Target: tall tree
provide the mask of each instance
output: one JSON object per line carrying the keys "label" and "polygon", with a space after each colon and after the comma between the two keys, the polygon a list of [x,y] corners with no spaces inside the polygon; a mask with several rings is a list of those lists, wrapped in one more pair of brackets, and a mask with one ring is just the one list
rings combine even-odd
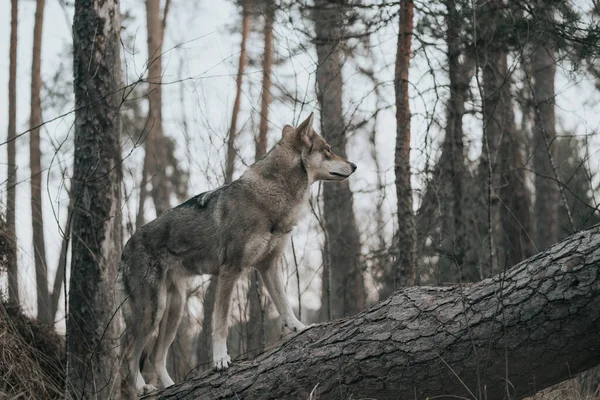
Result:
{"label": "tall tree", "polygon": [[40,136],[41,114],[41,50],[45,0],[36,0],[36,6],[34,28],[31,80],[30,149],[31,197],[33,243],[37,290],[37,298],[38,320],[47,323],[51,323],[47,273],[42,205],[42,182]]}
{"label": "tall tree", "polygon": [[[360,264],[361,245],[353,208],[353,196],[347,181],[333,185],[323,184],[323,198],[326,242],[324,274],[328,275],[323,282],[329,282],[329,288],[324,287],[324,308],[330,307],[326,315],[336,318],[355,314],[365,308],[365,294],[364,281]],[[343,81],[342,76],[343,57],[342,44],[344,25],[345,1],[316,0],[311,16],[315,24],[317,59],[316,79],[317,83],[317,96],[321,110],[321,132],[336,154],[346,158],[346,135],[342,104]],[[327,299],[327,292],[332,295]]]}
{"label": "tall tree", "polygon": [[120,137],[121,128],[119,114],[121,104],[120,27],[119,0],[76,0],[73,24],[75,113],[73,192],[74,199],[72,227],[73,235],[68,317],[67,322],[67,390],[72,398],[118,398],[120,393],[119,370],[119,348],[120,321],[117,310],[119,306],[115,286],[121,249],[121,170]]}
{"label": "tall tree", "polygon": [[[554,99],[555,93],[555,79],[556,69],[555,50],[551,40],[547,40],[534,47],[531,61],[533,80],[533,97],[535,112],[533,136],[534,134],[534,149],[533,160],[534,164],[536,197],[535,206],[535,217],[536,227],[535,234],[537,247],[541,249],[548,247],[558,240],[558,212],[560,201],[558,184],[555,179],[552,162],[556,160],[557,150],[554,140],[556,136]],[[537,1],[536,10],[540,18],[553,20],[553,8],[543,1]]]}
{"label": "tall tree", "polygon": [[163,131],[162,114],[162,57],[164,34],[170,1],[167,0],[161,17],[160,0],[146,0],[148,67],[148,92],[149,108],[148,135],[145,147],[146,151],[142,175],[142,182],[140,198],[140,211],[138,215],[143,221],[143,200],[146,195],[146,185],[149,179],[152,184],[151,196],[154,204],[157,216],[170,209],[170,194],[167,175],[168,155],[168,144]]}
{"label": "tall tree", "polygon": [[[501,256],[502,260],[506,259],[509,265],[513,265],[533,254],[532,232],[532,222],[530,208],[530,194],[525,181],[524,159],[522,146],[525,140],[522,133],[516,127],[510,88],[511,78],[507,58],[507,43],[499,39],[506,6],[501,0],[492,0],[482,5],[479,17],[480,37],[476,44],[483,61],[483,86],[484,144],[480,166],[480,177],[488,176],[491,193],[487,206],[489,210],[487,228],[504,252]],[[493,265],[495,244],[491,244],[490,261]],[[497,226],[501,227],[499,234],[494,232]],[[495,267],[491,265],[492,272]]]}
{"label": "tall tree", "polygon": [[411,118],[408,91],[409,83],[408,79],[411,51],[411,42],[413,31],[414,4],[412,0],[401,0],[400,5],[399,29],[394,81],[395,93],[397,133],[395,148],[395,159],[394,164],[397,201],[397,208],[399,227],[397,234],[397,245],[393,279],[395,289],[404,286],[409,286],[415,284],[416,270],[416,232],[412,196],[410,165],[410,154]]}
{"label": "tall tree", "polygon": [[237,134],[237,121],[241,103],[243,73],[245,69],[247,61],[246,48],[246,43],[250,28],[250,16],[251,0],[242,0],[242,33],[237,76],[236,81],[236,94],[233,107],[230,127],[227,138],[227,152],[225,176],[225,183],[229,183],[232,181],[236,154],[235,141]]}
{"label": "tall tree", "polygon": [[[273,0],[263,0],[264,28],[263,32],[264,40],[264,47],[262,65],[263,70],[261,96],[261,110],[259,128],[259,134],[256,141],[255,158],[257,160],[261,158],[266,154],[267,148],[267,141],[269,109],[271,98],[271,73],[273,62],[273,57],[274,49],[273,42],[274,4]],[[266,343],[264,313],[262,302],[262,295],[261,282],[257,271],[252,271],[250,281],[248,296],[249,305],[248,334],[248,344],[247,348],[250,355],[258,354],[264,347]]]}
{"label": "tall tree", "polygon": [[[14,241],[16,240],[16,225],[15,214],[16,192],[16,87],[17,55],[18,33],[18,0],[11,0],[11,33],[10,40],[9,65],[8,112],[7,157],[7,214],[6,218],[8,239]],[[11,245],[8,249],[7,255],[8,273],[9,299],[16,304],[19,303],[18,272],[16,245]]]}

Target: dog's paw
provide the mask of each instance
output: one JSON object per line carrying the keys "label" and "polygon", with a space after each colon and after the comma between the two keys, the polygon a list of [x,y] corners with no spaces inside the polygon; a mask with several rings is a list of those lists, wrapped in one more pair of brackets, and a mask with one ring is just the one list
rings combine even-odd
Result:
{"label": "dog's paw", "polygon": [[296,320],[294,321],[290,321],[284,324],[284,325],[292,331],[295,332],[300,332],[306,329],[306,326],[299,321],[300,320]]}
{"label": "dog's paw", "polygon": [[154,386],[150,384],[145,384],[138,392],[138,397],[140,397],[152,394],[158,391],[158,389]]}
{"label": "dog's paw", "polygon": [[221,358],[213,361],[213,369],[214,369],[218,371],[225,370],[229,367],[231,363],[231,359],[229,355],[224,355],[226,356]]}

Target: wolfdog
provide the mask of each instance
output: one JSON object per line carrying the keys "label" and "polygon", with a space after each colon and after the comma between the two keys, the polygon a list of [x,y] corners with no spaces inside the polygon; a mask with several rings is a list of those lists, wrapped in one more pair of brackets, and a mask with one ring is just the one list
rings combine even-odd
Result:
{"label": "wolfdog", "polygon": [[[313,130],[313,113],[296,128],[286,125],[283,129],[281,140],[261,159],[254,163],[239,179],[214,190],[200,194],[163,214],[137,231],[125,245],[120,265],[120,271],[125,297],[125,313],[127,346],[126,355],[130,376],[137,393],[146,393],[156,390],[154,386],[146,384],[139,369],[141,354],[146,351],[163,388],[174,384],[166,369],[167,352],[175,337],[184,309],[186,279],[205,273],[218,276],[212,324],[212,347],[213,367],[218,370],[227,369],[231,361],[226,346],[231,298],[235,283],[245,269],[252,268],[258,270],[284,325],[296,332],[305,327],[295,316],[286,296],[285,289],[277,263],[308,199],[311,184],[317,181],[343,181],[357,169],[356,165],[333,153],[328,143]],[[159,333],[152,347],[149,340],[155,331]]]}

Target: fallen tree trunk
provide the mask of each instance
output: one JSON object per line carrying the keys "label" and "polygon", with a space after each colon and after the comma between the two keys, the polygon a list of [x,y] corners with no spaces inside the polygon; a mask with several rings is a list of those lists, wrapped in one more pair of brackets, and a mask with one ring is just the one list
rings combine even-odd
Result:
{"label": "fallen tree trunk", "polygon": [[520,398],[571,377],[600,363],[600,225],[572,236],[497,276],[472,285],[448,287],[413,287],[400,290],[388,299],[353,317],[316,325],[296,335],[280,346],[250,361],[235,363],[226,373],[209,372],[159,393],[161,399],[235,398],[246,399],[308,399],[312,391],[320,399],[368,398],[373,399],[422,399],[435,396],[486,399]]}

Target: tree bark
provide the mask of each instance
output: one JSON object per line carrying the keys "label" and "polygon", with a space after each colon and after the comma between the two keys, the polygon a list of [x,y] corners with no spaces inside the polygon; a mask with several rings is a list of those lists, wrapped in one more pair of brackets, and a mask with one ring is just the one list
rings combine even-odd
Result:
{"label": "tree bark", "polygon": [[232,181],[235,163],[236,152],[235,145],[235,141],[237,134],[237,121],[241,103],[242,89],[243,73],[247,63],[246,48],[246,43],[250,28],[250,14],[251,0],[242,0],[242,35],[240,47],[240,52],[236,84],[236,94],[233,107],[231,119],[231,123],[227,139],[227,154],[225,176],[225,183],[229,183]]}
{"label": "tree bark", "polygon": [[[353,209],[353,196],[348,181],[323,184],[323,208],[326,236],[326,261],[329,274],[329,281],[331,297],[329,301],[331,318],[338,318],[355,314],[365,308],[365,291],[360,259],[360,238]],[[321,110],[321,132],[336,154],[346,158],[346,135],[342,104],[342,91],[343,87],[342,70],[343,65],[341,44],[344,22],[344,9],[341,3],[328,0],[317,0],[311,16],[315,24],[317,59],[316,79],[317,83],[317,96]]]}
{"label": "tree bark", "polygon": [[273,62],[274,51],[273,38],[273,29],[275,6],[272,0],[264,0],[264,50],[262,63],[263,71],[261,97],[261,111],[259,129],[259,134],[256,147],[256,160],[265,155],[267,151],[267,139],[269,116],[269,108],[271,101],[271,77]]}
{"label": "tree bark", "polygon": [[67,326],[67,389],[71,398],[119,398],[120,390],[119,367],[119,336],[122,330],[118,309],[119,305],[116,287],[117,269],[122,248],[120,202],[121,173],[120,134],[121,130],[119,114],[122,97],[121,91],[120,40],[120,13],[118,0],[76,0],[73,24],[74,53],[75,129],[74,144],[75,150],[72,192],[74,197],[72,255]]}
{"label": "tree bark", "polygon": [[600,225],[589,230],[578,233],[504,272],[478,283],[451,287],[419,287],[403,288],[388,299],[353,317],[311,326],[282,345],[250,361],[236,363],[225,373],[211,372],[173,387],[159,394],[160,399],[233,398],[309,398],[311,393],[318,398],[374,398],[378,399],[447,398],[485,398],[491,400],[524,397],[571,377],[600,363],[600,235]]}
{"label": "tree bark", "polygon": [[142,178],[142,184],[149,177],[152,183],[151,196],[155,205],[156,215],[158,216],[170,209],[170,194],[168,180],[166,172],[168,162],[167,153],[167,141],[164,135],[162,123],[162,55],[164,32],[163,18],[161,20],[160,0],[146,0],[147,32],[148,62],[148,76],[149,128],[146,147],[147,171],[148,175]]}
{"label": "tree bark", "polygon": [[18,35],[18,0],[11,0],[11,28],[9,62],[8,114],[7,153],[7,210],[6,214],[7,232],[8,238],[12,241],[12,245],[8,249],[7,256],[9,300],[15,304],[19,304],[18,269],[16,238],[16,223],[15,214],[16,192],[16,86],[17,55]]}
{"label": "tree bark", "polygon": [[[533,163],[534,161],[536,198],[535,205],[536,237],[537,247],[541,249],[546,248],[558,240],[558,210],[560,203],[558,183],[554,180],[554,171],[552,165],[552,160],[556,160],[557,152],[557,147],[554,142],[556,136],[555,121],[555,107],[554,103],[555,89],[554,83],[556,70],[555,51],[550,40],[542,45],[537,45],[533,52],[532,61],[534,105],[537,109],[539,117],[534,118],[534,146]],[[549,18],[554,18],[548,6],[540,2],[537,7],[540,13]]]}
{"label": "tree bark", "polygon": [[[271,101],[271,73],[273,62],[273,37],[274,5],[272,0],[264,0],[264,49],[262,65],[263,71],[261,97],[261,110],[259,128],[259,134],[256,142],[255,159],[257,160],[263,157],[267,151],[267,143],[269,108]],[[260,353],[263,349],[266,343],[264,319],[264,311],[262,301],[262,285],[257,271],[250,271],[248,298],[249,308],[249,315],[247,325],[247,342],[248,356],[252,357]]]}
{"label": "tree bark", "polygon": [[46,260],[42,205],[42,182],[40,136],[41,114],[41,50],[45,0],[37,0],[35,16],[31,76],[31,98],[30,131],[30,161],[31,183],[31,201],[33,244],[37,291],[37,301],[38,319],[42,322],[50,324],[51,322]]}
{"label": "tree bark", "polygon": [[408,91],[409,82],[408,77],[409,72],[413,29],[414,4],[412,0],[402,0],[399,22],[399,31],[394,79],[396,110],[396,130],[395,159],[394,163],[397,204],[398,224],[396,258],[393,268],[393,288],[397,289],[403,286],[410,286],[415,284],[416,272],[416,231],[412,197],[410,162],[410,122],[411,118]]}

